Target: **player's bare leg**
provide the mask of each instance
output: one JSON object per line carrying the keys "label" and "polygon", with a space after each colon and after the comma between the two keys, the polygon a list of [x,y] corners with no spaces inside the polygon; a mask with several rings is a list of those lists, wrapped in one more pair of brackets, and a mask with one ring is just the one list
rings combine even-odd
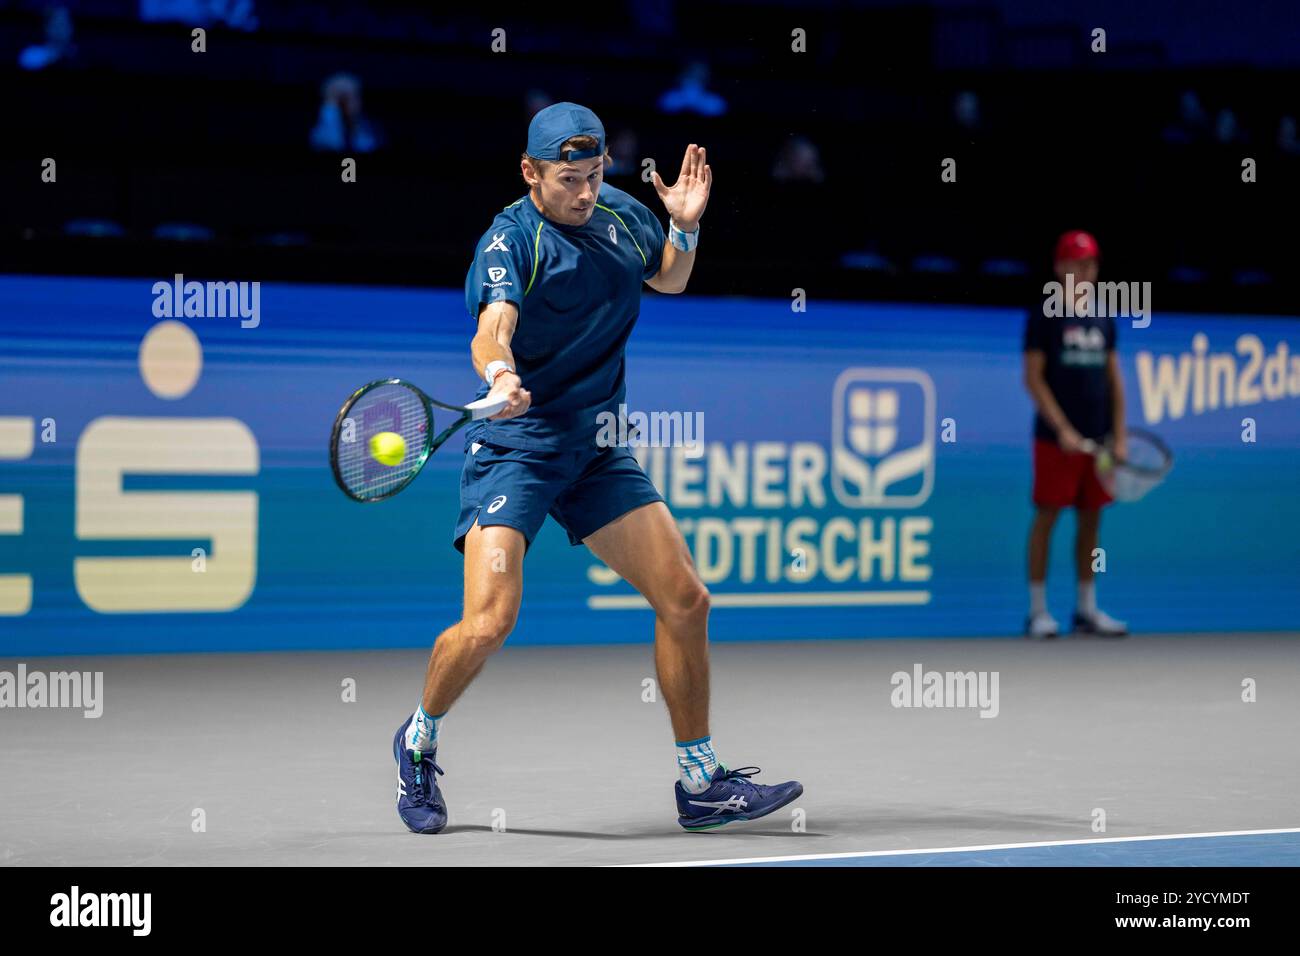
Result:
{"label": "player's bare leg", "polygon": [[646,597],[655,612],[655,660],[657,673],[676,739],[682,741],[708,737],[709,685],[709,664],[707,643],[708,593],[698,575],[681,534],[666,505],[656,501],[625,514],[584,540],[593,553]]}
{"label": "player's bare leg", "polygon": [[1101,508],[1085,509],[1080,508],[1077,512],[1077,529],[1075,543],[1075,559],[1078,594],[1073,626],[1073,631],[1108,637],[1120,637],[1128,633],[1126,624],[1109,616],[1097,607],[1093,564],[1098,546]]}
{"label": "player's bare leg", "polygon": [[1046,578],[1051,537],[1059,512],[1058,508],[1040,506],[1037,510],[1031,527],[1028,546],[1029,578],[1031,582],[1044,582]]}
{"label": "player's bare leg", "polygon": [[525,545],[522,533],[506,526],[481,527],[475,524],[465,537],[464,580],[464,608],[461,620],[439,635],[430,657],[421,705],[398,730],[393,744],[398,773],[397,811],[404,824],[415,833],[439,833],[447,824],[447,810],[435,777],[443,771],[435,762],[439,721],[513,629],[519,609],[522,591],[522,567]]}
{"label": "player's bare leg", "polygon": [[1092,565],[1099,539],[1100,509],[1087,509],[1079,508],[1077,512],[1077,526],[1074,553],[1077,580],[1081,585],[1093,582],[1094,573]]}
{"label": "player's bare leg", "polygon": [[501,648],[516,623],[522,595],[522,566],[526,548],[523,534],[514,528],[498,525],[483,527],[475,524],[464,538],[464,606],[462,618],[440,634],[435,643],[428,664],[422,702],[425,713],[440,715],[447,711],[474,679],[490,656]]}
{"label": "player's bare leg", "polygon": [[1059,626],[1047,610],[1045,587],[1051,537],[1060,509],[1052,507],[1038,506],[1030,531],[1028,545],[1028,573],[1030,585],[1031,603],[1026,629],[1028,635],[1034,637],[1053,637],[1059,632]]}
{"label": "player's bare leg", "polygon": [[689,830],[704,830],[763,817],[797,799],[803,792],[801,784],[793,780],[772,786],[751,783],[759,768],[729,769],[717,760],[708,731],[709,693],[709,664],[707,642],[708,592],[699,578],[681,534],[664,502],[656,502],[631,510],[584,540],[588,547],[610,567],[640,591],[655,611],[655,651],[656,669],[675,734],[680,778],[674,789],[680,826]]}

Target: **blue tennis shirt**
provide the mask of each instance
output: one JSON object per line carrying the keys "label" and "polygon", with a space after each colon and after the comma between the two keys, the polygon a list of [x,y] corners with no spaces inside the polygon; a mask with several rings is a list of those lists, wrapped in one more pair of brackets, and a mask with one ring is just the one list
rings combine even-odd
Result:
{"label": "blue tennis shirt", "polygon": [[[624,349],[639,314],[642,282],[659,272],[666,236],[657,216],[624,191],[602,183],[594,213],[584,226],[563,225],[544,218],[527,195],[504,209],[480,239],[466,281],[466,306],[476,322],[482,305],[499,301],[513,302],[521,312],[510,347],[524,388],[532,393],[532,405],[524,415],[514,419],[474,423],[467,432],[467,441],[485,442],[516,449],[577,451],[594,445],[601,412],[616,413],[625,396]],[[476,397],[483,397],[490,390],[484,382]]]}

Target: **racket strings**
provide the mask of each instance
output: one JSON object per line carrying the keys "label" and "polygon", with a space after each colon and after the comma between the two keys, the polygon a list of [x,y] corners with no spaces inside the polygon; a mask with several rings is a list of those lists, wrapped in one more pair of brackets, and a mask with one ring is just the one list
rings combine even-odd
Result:
{"label": "racket strings", "polygon": [[[350,408],[345,421],[351,420],[352,428],[341,435],[337,448],[338,472],[343,483],[351,494],[364,499],[383,498],[404,485],[422,465],[428,443],[432,420],[421,397],[404,385],[386,384],[375,387],[364,394]],[[370,453],[370,443],[374,435],[389,431],[400,436],[405,443],[404,455],[398,463],[390,466],[375,460]]]}

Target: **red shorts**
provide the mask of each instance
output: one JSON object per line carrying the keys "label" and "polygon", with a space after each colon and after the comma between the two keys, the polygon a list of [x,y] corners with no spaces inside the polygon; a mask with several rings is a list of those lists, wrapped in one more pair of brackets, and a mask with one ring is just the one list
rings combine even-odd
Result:
{"label": "red shorts", "polygon": [[1113,501],[1096,476],[1093,456],[1083,453],[1067,453],[1055,442],[1037,439],[1034,443],[1034,467],[1033,502],[1040,507],[1098,509]]}

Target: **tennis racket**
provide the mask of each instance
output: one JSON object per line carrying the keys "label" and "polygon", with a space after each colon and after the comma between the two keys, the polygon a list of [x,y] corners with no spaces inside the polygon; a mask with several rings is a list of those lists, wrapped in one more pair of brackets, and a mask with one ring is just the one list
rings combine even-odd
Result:
{"label": "tennis racket", "polygon": [[[459,429],[469,422],[491,416],[506,406],[507,400],[483,398],[465,405],[448,404],[431,398],[411,383],[394,378],[370,382],[353,393],[342,406],[335,420],[330,441],[330,461],[335,480],[343,492],[356,501],[371,502],[391,497],[409,485],[431,455]],[[392,464],[382,463],[371,454],[371,439],[382,433],[394,433],[402,439],[401,459]],[[434,406],[458,415],[441,431],[435,434]]]}
{"label": "tennis racket", "polygon": [[1085,438],[1081,450],[1094,456],[1096,472],[1101,483],[1111,497],[1119,501],[1132,502],[1140,499],[1162,482],[1173,466],[1173,454],[1160,438],[1148,431],[1130,428],[1127,432],[1127,457],[1121,460],[1113,455],[1113,442],[1109,440],[1103,445]]}

